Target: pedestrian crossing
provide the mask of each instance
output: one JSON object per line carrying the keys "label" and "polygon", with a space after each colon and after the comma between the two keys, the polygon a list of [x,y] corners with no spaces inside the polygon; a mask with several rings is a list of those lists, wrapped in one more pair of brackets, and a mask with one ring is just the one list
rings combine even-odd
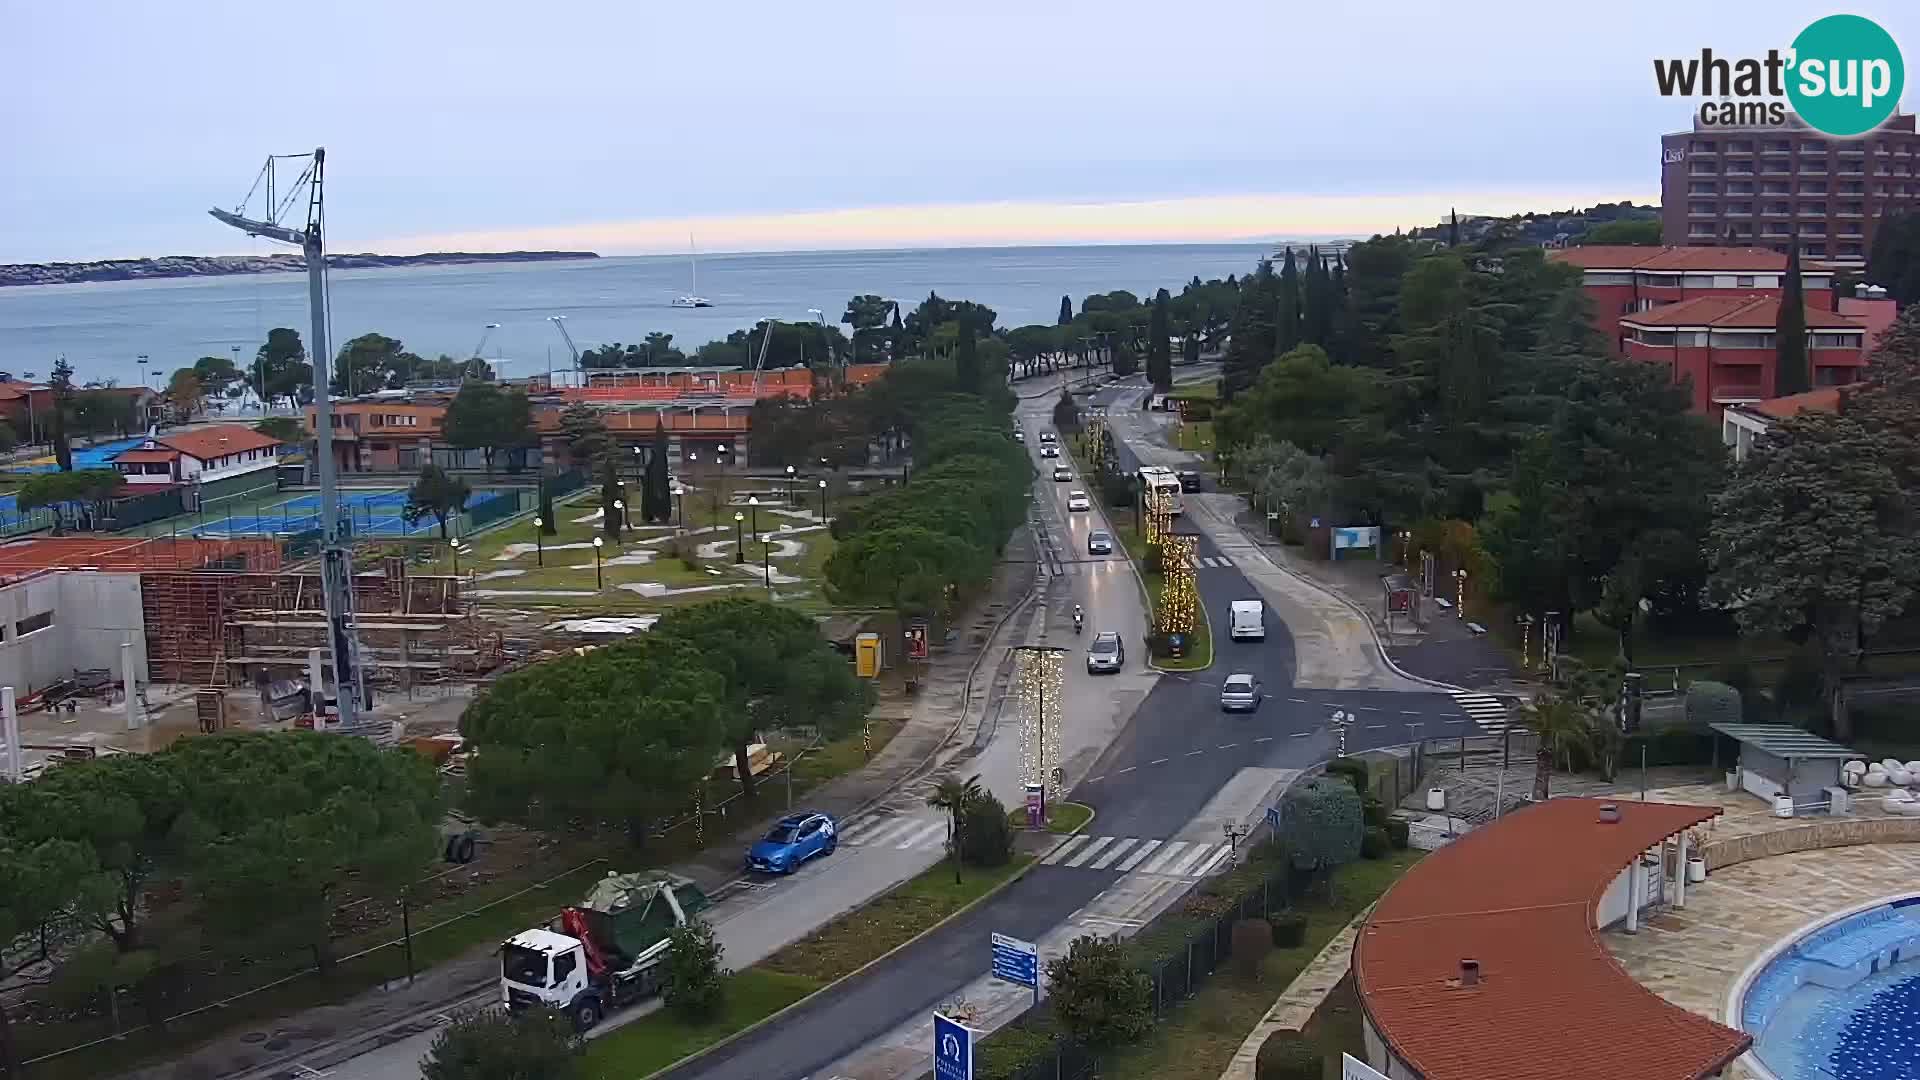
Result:
{"label": "pedestrian crossing", "polygon": [[[1082,561],[1064,561],[1059,572],[1070,575],[1085,575],[1099,572],[1104,569],[1117,570],[1124,568],[1124,562],[1118,559],[1100,559],[1096,558]],[[1231,569],[1238,568],[1243,565],[1226,556],[1196,556],[1194,560],[1196,568],[1219,569]]]}
{"label": "pedestrian crossing", "polygon": [[1175,878],[1198,879],[1214,871],[1231,855],[1233,845],[1226,843],[1168,841],[1127,837],[1081,835],[1071,837],[1040,860],[1041,864],[1097,871],[1134,872]]}
{"label": "pedestrian crossing", "polygon": [[1463,712],[1488,734],[1502,734],[1516,726],[1510,720],[1508,706],[1499,698],[1489,694],[1466,691],[1453,691],[1450,695]]}
{"label": "pedestrian crossing", "polygon": [[868,817],[844,823],[840,826],[839,843],[846,846],[908,850],[944,849],[946,841],[947,819],[944,815],[932,816]]}

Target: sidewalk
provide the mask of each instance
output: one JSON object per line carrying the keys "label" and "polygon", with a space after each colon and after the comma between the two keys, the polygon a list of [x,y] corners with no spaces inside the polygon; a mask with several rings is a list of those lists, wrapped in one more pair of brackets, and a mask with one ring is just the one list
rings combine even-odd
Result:
{"label": "sidewalk", "polygon": [[[126,1074],[132,1080],[207,1080],[294,1063],[325,1066],[432,1029],[434,1013],[450,1010],[496,987],[496,944],[488,943],[418,976],[414,983],[372,989],[346,1001],[236,1028],[174,1060]],[[941,751],[959,748],[953,734],[968,714],[967,703],[984,704],[994,671],[984,666],[969,682],[970,673],[991,643],[995,626],[1031,590],[1036,570],[1026,532],[1018,532],[988,590],[945,646],[933,646],[920,692],[910,700],[876,706],[876,715],[885,716],[888,706],[905,713],[901,731],[865,766],[819,787],[805,797],[805,805],[845,818],[880,800],[930,766]],[[717,834],[701,856],[670,868],[712,890],[739,877],[741,850],[785,812],[780,783],[775,779],[762,802],[778,800],[782,808],[730,825],[731,840]]]}

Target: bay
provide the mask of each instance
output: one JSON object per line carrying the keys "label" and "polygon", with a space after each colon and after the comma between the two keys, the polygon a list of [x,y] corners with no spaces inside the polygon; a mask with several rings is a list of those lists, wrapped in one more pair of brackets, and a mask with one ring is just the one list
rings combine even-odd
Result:
{"label": "bay", "polygon": [[[649,331],[669,332],[685,351],[768,317],[798,321],[817,308],[836,326],[850,296],[866,292],[900,300],[908,310],[933,290],[946,298],[975,300],[995,309],[1000,327],[1056,322],[1061,295],[1071,296],[1077,312],[1084,296],[1124,288],[1145,298],[1162,286],[1176,293],[1187,280],[1247,273],[1272,247],[1262,244],[1035,247],[711,255],[698,260],[698,292],[715,303],[710,309],[674,308],[671,301],[694,288],[687,257],[616,257],[568,262],[349,270],[330,274],[331,337],[334,348],[356,335],[375,331],[398,338],[419,355],[470,356],[485,334],[485,354],[509,378],[568,366],[569,350],[548,317],[563,314],[567,330],[582,350],[609,342],[640,342]],[[238,355],[247,363],[272,327],[291,326],[308,336],[306,278],[299,274],[273,274],[0,288],[0,369],[18,378],[44,379],[56,358],[65,354],[80,379],[159,384],[174,370],[204,355]]]}

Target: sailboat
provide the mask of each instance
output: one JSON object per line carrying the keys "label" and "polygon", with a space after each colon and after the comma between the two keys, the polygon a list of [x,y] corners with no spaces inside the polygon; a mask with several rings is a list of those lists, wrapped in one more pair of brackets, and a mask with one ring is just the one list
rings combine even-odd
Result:
{"label": "sailboat", "polygon": [[690,292],[675,299],[672,306],[679,308],[704,308],[713,306],[712,301],[698,294],[697,277],[697,252],[694,247],[693,238],[690,233],[689,241],[692,287]]}

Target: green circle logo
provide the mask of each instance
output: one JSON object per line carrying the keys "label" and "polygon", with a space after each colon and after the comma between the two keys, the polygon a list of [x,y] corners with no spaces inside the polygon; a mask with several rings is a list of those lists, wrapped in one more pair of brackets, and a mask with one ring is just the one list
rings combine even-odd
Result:
{"label": "green circle logo", "polygon": [[1904,86],[1904,67],[1898,47],[1891,36],[1875,22],[1861,16],[1846,14],[1823,17],[1805,28],[1793,42],[1793,59],[1786,92],[1797,114],[1813,128],[1831,136],[1850,137],[1869,132],[1885,121],[1897,108]]}

